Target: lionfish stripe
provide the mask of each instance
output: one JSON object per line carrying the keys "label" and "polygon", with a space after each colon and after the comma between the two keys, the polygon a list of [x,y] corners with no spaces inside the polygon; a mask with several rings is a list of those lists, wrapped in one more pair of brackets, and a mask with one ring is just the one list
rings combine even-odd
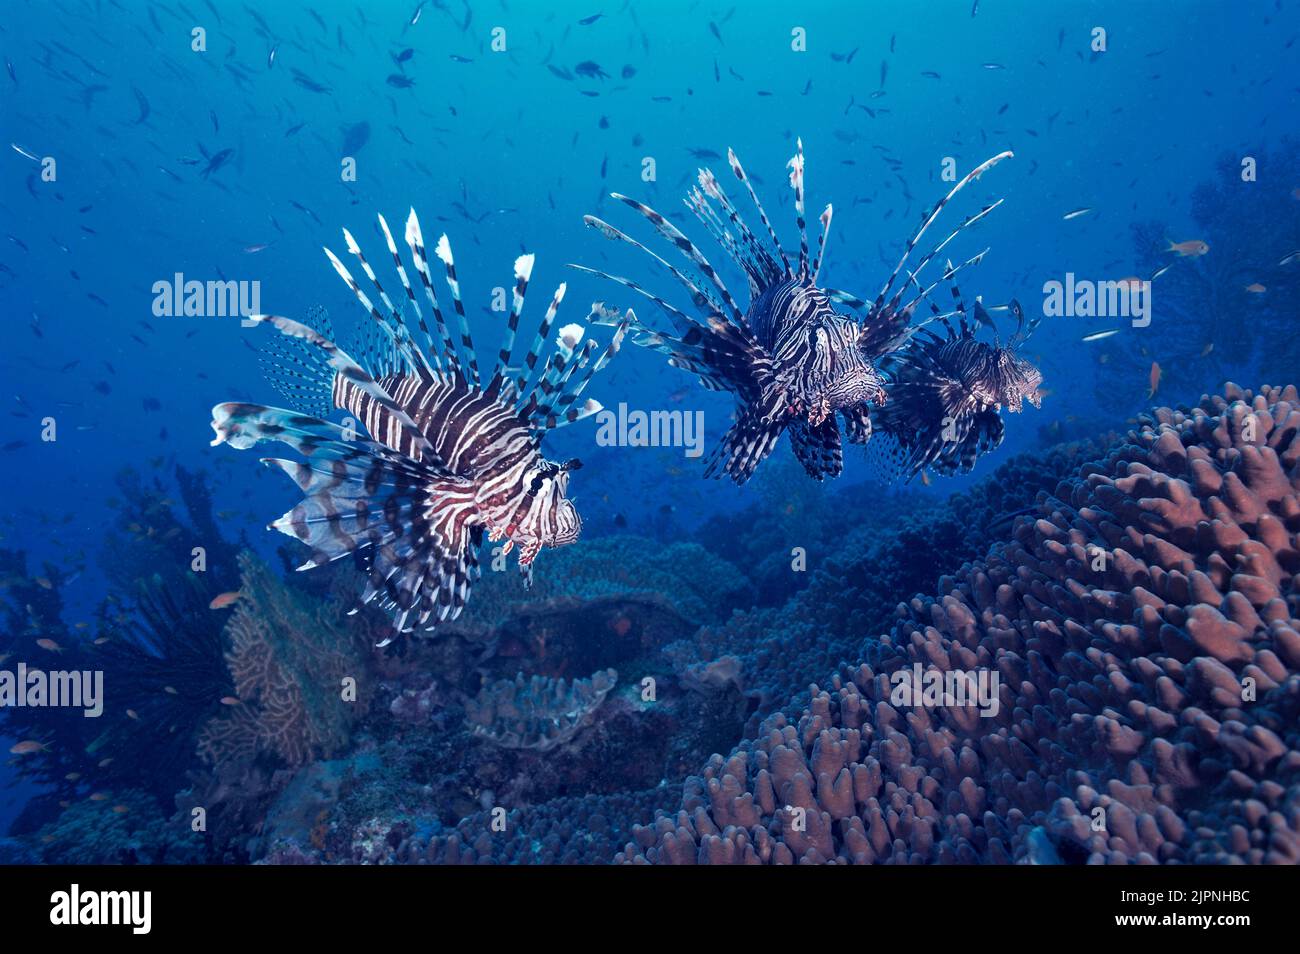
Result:
{"label": "lionfish stripe", "polygon": [[941,242],[922,258],[915,269],[909,275],[908,282],[897,290],[890,304],[896,306],[908,287],[913,285],[920,289],[920,285],[916,278],[929,262],[936,256],[965,229],[984,217],[1003,203],[1004,199],[999,200],[985,207],[978,212],[968,217]]}
{"label": "lionfish stripe", "polygon": [[557,288],[539,326],[525,358],[523,367],[517,381],[516,388],[517,396],[516,407],[520,407],[526,402],[528,393],[527,384],[536,367],[542,349],[548,336],[557,312],[567,290],[567,283],[561,283]]}
{"label": "lionfish stripe", "polygon": [[789,261],[751,183],[733,150],[728,147],[728,160],[735,175],[745,186],[763,224],[767,229],[773,245],[781,259],[787,277],[795,277]]}
{"label": "lionfish stripe", "polygon": [[338,376],[367,394],[387,409],[404,431],[421,451],[434,455],[434,448],[405,410],[381,387],[375,379],[335,344],[301,323],[280,316],[254,315],[251,320],[268,322],[282,333],[300,339],[320,349]]}
{"label": "lionfish stripe", "polygon": [[811,281],[815,284],[817,280],[823,260],[833,213],[832,205],[828,203],[820,217],[821,231],[819,235],[817,253],[811,268]]}
{"label": "lionfish stripe", "polygon": [[432,310],[453,379],[464,380],[458,353],[439,306],[429,270],[422,233],[416,213],[413,208],[409,212],[405,232],[405,239],[412,253],[413,260]]}
{"label": "lionfish stripe", "polygon": [[432,336],[426,322],[387,222],[383,214],[378,214],[377,219],[396,271],[406,293],[408,302],[415,313],[418,325],[424,340],[424,349],[436,372],[441,375],[442,365],[435,348]]}
{"label": "lionfish stripe", "polygon": [[567,267],[603,278],[621,285],[638,293],[652,301],[668,314],[679,327],[684,327],[697,324],[692,318],[663,299],[634,282],[628,279],[586,266],[570,263]]}
{"label": "lionfish stripe", "polygon": [[[404,328],[390,317],[384,316],[365,293],[347,268],[327,246],[324,250],[332,266],[352,291],[360,303],[397,349],[404,361],[412,372],[416,372],[421,366],[421,362],[416,356]],[[379,291],[382,298],[393,314],[391,304],[378,284],[367,262],[362,258],[363,269]],[[350,234],[345,229],[344,234],[350,249],[360,257],[360,251]]]}
{"label": "lionfish stripe", "polygon": [[789,181],[795,195],[795,211],[800,240],[799,278],[806,278],[809,274],[809,250],[806,229],[804,195],[804,159],[801,138],[796,139],[796,154],[787,164],[791,171]]}
{"label": "lionfish stripe", "polygon": [[715,287],[736,323],[742,323],[744,319],[743,314],[723,282],[706,258],[688,238],[662,215],[653,209],[636,200],[618,193],[611,193],[611,197],[623,202],[636,210],[654,226],[656,230],[678,249],[684,256],[693,262]]}
{"label": "lionfish stripe", "polygon": [[704,292],[686,275],[653,251],[615,227],[592,215],[583,215],[584,223],[611,240],[621,240],[643,251],[670,272],[688,291],[696,307],[706,314],[717,313],[722,309],[711,297]]}
{"label": "lionfish stripe", "polygon": [[533,254],[525,254],[516,258],[514,265],[514,284],[511,308],[507,321],[507,330],[499,350],[497,366],[494,371],[489,388],[494,393],[506,379],[508,372],[523,306],[535,259]]}
{"label": "lionfish stripe", "polygon": [[991,167],[1004,159],[1013,157],[1014,153],[1007,150],[983,162],[959,181],[945,197],[939,201],[931,213],[924,220],[919,230],[908,242],[900,260],[876,298],[873,309],[879,309],[911,253],[917,244],[948,202],[970,182],[978,178]]}
{"label": "lionfish stripe", "polygon": [[446,268],[446,279],[452,294],[454,310],[457,316],[461,338],[460,343],[465,350],[470,370],[469,384],[476,387],[479,382],[479,372],[476,352],[471,335],[461,296],[453,258],[448,237],[444,232],[440,237],[434,252]]}

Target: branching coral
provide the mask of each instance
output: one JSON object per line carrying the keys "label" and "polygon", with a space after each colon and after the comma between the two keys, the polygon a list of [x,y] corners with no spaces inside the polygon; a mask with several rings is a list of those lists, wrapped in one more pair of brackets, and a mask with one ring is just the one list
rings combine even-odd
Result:
{"label": "branching coral", "polygon": [[503,680],[488,685],[473,699],[466,702],[466,719],[475,735],[507,748],[524,748],[545,752],[571,741],[593,719],[596,711],[617,682],[617,673],[610,669],[595,673],[590,679],[559,680],[538,676],[527,679],[521,673],[512,681]]}
{"label": "branching coral", "polygon": [[[239,556],[242,580],[239,603],[226,628],[231,647],[226,656],[239,701],[228,713],[209,722],[199,739],[199,753],[208,763],[244,759],[270,752],[289,766],[299,766],[342,749],[348,740],[352,725],[368,701],[367,678],[357,638],[337,617],[335,611],[295,592],[249,553]],[[348,685],[355,686],[355,695],[347,693]]]}
{"label": "branching coral", "polygon": [[[728,758],[716,756],[686,786],[680,810],[636,831],[621,860],[662,862],[994,862],[1025,861],[1296,863],[1300,858],[1300,598],[1294,587],[1300,564],[1300,405],[1295,388],[1252,393],[1233,387],[1190,410],[1159,409],[1100,463],[1086,467],[1016,527],[1014,540],[941,582],[939,598],[911,600],[891,635],[864,644],[862,663],[844,667],[795,714],[776,713]],[[918,666],[937,672],[981,672],[1000,676],[996,707],[902,705],[893,676]]]}

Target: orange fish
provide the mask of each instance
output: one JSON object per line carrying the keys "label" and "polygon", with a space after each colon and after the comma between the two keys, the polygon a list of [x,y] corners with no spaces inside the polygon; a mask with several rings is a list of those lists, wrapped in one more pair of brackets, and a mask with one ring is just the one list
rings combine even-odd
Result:
{"label": "orange fish", "polygon": [[1153,362],[1151,368],[1149,378],[1149,383],[1150,389],[1148,395],[1148,399],[1153,398],[1157,392],[1159,383],[1162,375],[1162,370],[1158,362]]}
{"label": "orange fish", "polygon": [[230,605],[240,598],[241,594],[239,591],[230,591],[217,596],[209,603],[209,608],[213,610],[221,609]]}
{"label": "orange fish", "polygon": [[97,802],[107,800],[108,796],[107,794],[101,792],[97,792],[89,795],[89,800]]}
{"label": "orange fish", "polygon": [[931,485],[931,481],[929,476],[927,472],[923,470],[920,475],[923,485],[927,486],[927,487]]}
{"label": "orange fish", "polygon": [[55,640],[48,638],[41,638],[36,640],[36,645],[39,647],[55,653],[62,653],[63,649]]}
{"label": "orange fish", "polygon": [[225,705],[238,705],[242,701],[237,698],[230,696],[225,696],[220,699],[220,702]]}
{"label": "orange fish", "polygon": [[1254,294],[1264,294],[1267,290],[1266,286],[1258,282],[1256,282],[1249,285],[1245,286],[1244,290],[1249,293]]}
{"label": "orange fish", "polygon": [[128,806],[121,804],[112,807],[112,812],[119,814],[126,814],[129,810]]}
{"label": "orange fish", "polygon": [[1209,246],[1206,242],[1199,240],[1190,240],[1178,243],[1170,242],[1166,252],[1172,252],[1181,257],[1197,257],[1205,255],[1209,250]]}
{"label": "orange fish", "polygon": [[21,755],[32,754],[38,752],[46,751],[48,747],[43,743],[36,740],[25,740],[17,743],[10,748],[9,752],[12,754]]}

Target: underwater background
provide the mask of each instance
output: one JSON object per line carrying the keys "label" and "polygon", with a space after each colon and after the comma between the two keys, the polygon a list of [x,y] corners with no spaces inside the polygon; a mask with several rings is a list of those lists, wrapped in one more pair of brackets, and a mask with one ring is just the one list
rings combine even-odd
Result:
{"label": "underwater background", "polygon": [[[335,2],[0,0],[0,178],[4,508],[0,518],[1,664],[103,672],[105,711],[0,707],[0,859],[10,862],[905,861],[1295,861],[1300,857],[1297,407],[1300,210],[1300,8],[1284,1],[711,3]],[[351,616],[360,577],[347,565],[294,573],[304,549],[265,527],[299,499],[288,481],[212,440],[211,409],[220,401],[277,401],[258,360],[275,332],[230,318],[156,314],[156,282],[256,281],[261,311],[300,319],[320,307],[345,331],[368,320],[322,254],[351,229],[393,294],[375,213],[399,225],[413,206],[430,245],[446,231],[481,355],[494,356],[501,316],[490,304],[522,251],[537,254],[523,329],[567,281],[559,322],[580,321],[593,300],[657,317],[635,293],[564,266],[587,264],[684,298],[642,255],[583,226],[593,213],[668,254],[613,190],[660,209],[717,261],[724,257],[679,201],[705,166],[722,176],[735,149],[788,252],[798,243],[786,165],[801,140],[810,218],[835,203],[821,280],[871,300],[952,178],[1005,149],[1015,152],[953,201],[927,242],[1000,197],[1006,201],[944,251],[956,262],[990,249],[960,280],[965,297],[1044,316],[1046,282],[1150,280],[1151,321],[1047,314],[1021,352],[1043,372],[1043,406],[1005,415],[1006,439],[967,475],[885,482],[864,450],[850,445],[838,480],[810,480],[783,441],[749,484],[702,479],[703,459],[679,447],[601,446],[591,419],[556,432],[547,455],[584,462],[569,484],[584,524],[578,543],[539,556],[532,589],[487,566],[462,617],[429,635],[397,635],[376,607]],[[589,389],[605,406],[703,413],[706,454],[731,423],[732,402],[644,349],[625,346]],[[887,673],[914,664],[999,670],[1006,700],[993,720],[891,710]],[[1107,576],[1088,582],[1086,546],[1100,540],[1113,556]],[[1111,827],[1100,835],[1086,821],[1100,805]]]}

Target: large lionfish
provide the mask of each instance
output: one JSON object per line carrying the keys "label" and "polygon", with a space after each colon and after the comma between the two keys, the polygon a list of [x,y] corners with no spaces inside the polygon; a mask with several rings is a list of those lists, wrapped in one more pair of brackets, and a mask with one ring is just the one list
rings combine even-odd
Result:
{"label": "large lionfish", "polygon": [[[743,313],[702,252],[659,212],[618,192],[611,196],[640,212],[705,278],[700,282],[613,226],[590,214],[583,220],[609,238],[627,242],[650,255],[686,288],[703,321],[693,318],[631,280],[585,266],[571,266],[618,283],[654,301],[672,319],[675,335],[634,322],[632,341],[668,354],[670,364],[697,374],[707,389],[731,391],[737,402],[735,422],[708,460],[705,476],[727,475],[741,485],[773,450],[782,432],[789,432],[793,451],[811,477],[839,476],[843,464],[838,412],[850,442],[864,444],[872,435],[874,410],[892,400],[886,368],[909,369],[920,375],[931,365],[918,350],[914,361],[905,358],[887,361],[921,326],[909,327],[914,312],[939,284],[984,257],[984,251],[955,267],[949,261],[940,280],[924,288],[916,277],[960,232],[1002,204],[1000,199],[967,218],[943,242],[926,254],[893,295],[889,295],[914,248],[946,204],[965,186],[1012,153],[1004,152],[972,169],[927,215],[872,305],[846,292],[817,285],[833,211],[829,203],[820,217],[821,229],[815,256],[810,257],[805,220],[803,149],[800,141],[788,165],[800,238],[797,268],[792,265],[734,151],[728,150],[729,167],[745,188],[772,243],[770,250],[754,235],[709,169],[702,169],[685,203],[749,280],[749,306]],[[891,426],[908,441],[918,441],[903,428],[930,424],[915,417],[890,417]],[[835,302],[861,312],[860,320],[835,312]],[[975,390],[982,395],[989,389],[975,381]],[[977,357],[959,349],[953,357]],[[956,378],[965,382],[972,375],[962,372]],[[904,304],[909,287],[917,293]]]}
{"label": "large lionfish", "polygon": [[323,334],[301,323],[279,316],[253,316],[291,337],[282,351],[281,378],[302,402],[318,410],[341,408],[363,424],[370,437],[304,412],[244,403],[222,403],[212,410],[216,440],[243,450],[263,441],[280,441],[297,450],[306,460],[263,459],[292,477],[306,497],[271,526],[304,542],[313,550],[302,570],[355,553],[369,578],[360,602],[376,601],[394,614],[396,631],[454,618],[461,612],[479,572],[477,552],[483,538],[506,541],[503,553],[518,545],[520,569],[528,576],[539,549],[574,543],[582,522],[566,494],[569,475],[581,463],[547,461],[539,446],[546,432],[596,413],[602,406],[594,400],[578,401],[591,379],[616,352],[634,314],[621,319],[598,302],[589,316],[617,326],[611,341],[593,361],[597,346],[577,324],[561,328],[554,351],[538,369],[539,358],[567,286],[561,283],[542,319],[521,368],[509,364],[535,256],[525,253],[515,261],[513,297],[495,369],[485,382],[481,377],[448,239],[443,234],[434,251],[445,267],[459,333],[459,347],[447,327],[431,279],[419,222],[412,209],[404,233],[441,341],[436,347],[384,217],[377,220],[424,341],[423,349],[415,344],[401,310],[389,299],[352,235],[345,229],[346,246],[377,293],[384,309],[377,308],[333,251],[325,250],[330,261],[381,331],[387,355],[371,360],[372,374]]}

